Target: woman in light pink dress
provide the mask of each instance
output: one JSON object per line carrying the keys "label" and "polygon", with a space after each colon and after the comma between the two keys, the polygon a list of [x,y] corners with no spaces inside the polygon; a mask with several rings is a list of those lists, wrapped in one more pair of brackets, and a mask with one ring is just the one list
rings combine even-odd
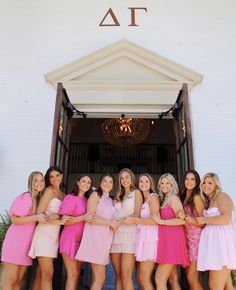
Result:
{"label": "woman in light pink dress", "polygon": [[[167,290],[167,282],[170,277],[172,272],[176,270],[176,265],[181,265],[185,267],[189,265],[188,257],[187,248],[183,225],[186,224],[184,220],[177,217],[178,211],[183,211],[183,207],[181,202],[178,196],[178,186],[174,178],[171,174],[168,173],[161,176],[158,182],[158,187],[159,193],[161,197],[161,204],[160,215],[153,216],[153,219],[159,224],[158,231],[158,242],[157,263],[159,264],[155,275],[156,287],[157,290]],[[174,288],[175,289],[181,290],[181,286],[177,283]]]}
{"label": "woman in light pink dress", "polygon": [[189,261],[190,263],[186,270],[187,279],[191,290],[203,290],[199,277],[199,273],[197,270],[197,261],[199,244],[202,226],[197,224],[195,217],[202,216],[205,205],[203,200],[200,195],[200,177],[198,173],[194,170],[188,170],[185,174],[183,178],[183,182],[180,187],[180,197],[184,208],[184,212],[179,212],[178,217],[179,217],[186,221],[185,228],[185,232],[188,250]]}
{"label": "woman in light pink dress", "polygon": [[139,176],[139,188],[143,196],[143,204],[141,210],[141,217],[128,217],[126,220],[134,221],[132,222],[137,225],[137,238],[136,249],[135,253],[137,264],[137,270],[136,275],[138,283],[141,289],[146,290],[153,290],[152,275],[157,256],[158,231],[158,227],[156,223],[152,218],[152,215],[156,215],[159,213],[160,203],[159,198],[154,189],[154,182],[152,178],[149,174],[145,173]]}
{"label": "woman in light pink dress", "polygon": [[12,223],[7,232],[2,247],[2,255],[1,260],[4,265],[4,276],[3,289],[11,290],[15,290],[19,289],[25,272],[27,267],[28,266],[32,265],[32,259],[28,255],[28,253],[36,224],[36,222],[44,222],[45,220],[44,214],[36,214],[36,210],[40,194],[45,186],[44,178],[42,172],[35,171],[30,174],[28,181],[28,191],[19,195],[14,201],[9,211],[11,217]]}
{"label": "woman in light pink dress", "polygon": [[61,205],[59,213],[61,215],[69,216],[71,218],[65,222],[63,230],[61,234],[59,245],[59,250],[62,255],[66,270],[67,274],[66,285],[66,290],[76,290],[78,282],[80,276],[80,272],[82,263],[74,258],[77,252],[82,238],[84,227],[84,221],[91,222],[93,218],[92,214],[86,213],[87,209],[87,199],[91,191],[92,181],[90,177],[86,175],[83,175],[78,177],[75,188],[71,194],[66,195]]}
{"label": "woman in light pink dress", "polygon": [[204,216],[196,218],[199,225],[206,225],[202,231],[200,239],[199,250],[197,264],[197,269],[200,271],[204,271],[209,270],[209,286],[211,290],[218,290],[229,289],[231,279],[230,274],[232,269],[236,269],[236,225],[233,220],[234,205],[230,196],[222,191],[218,176],[214,173],[206,173],[203,178],[200,185],[201,195],[206,198],[206,202],[208,209],[204,211]]}
{"label": "woman in light pink dress", "polygon": [[45,178],[46,187],[40,200],[38,208],[36,213],[45,213],[47,217],[45,223],[40,223],[36,226],[31,246],[29,253],[29,256],[33,258],[37,258],[40,270],[41,277],[40,278],[40,285],[41,289],[46,290],[52,290],[52,281],[54,268],[53,267],[53,261],[57,256],[58,252],[59,238],[60,226],[63,222],[59,220],[60,217],[58,213],[64,196],[60,188],[63,176],[61,170],[57,166],[53,166],[48,169],[46,173]]}
{"label": "woman in light pink dress", "polygon": [[113,187],[114,183],[114,178],[110,174],[106,174],[101,177],[100,181],[100,185],[98,189],[89,196],[87,208],[88,213],[95,214],[95,218],[90,222],[86,222],[82,239],[79,249],[75,257],[77,260],[91,263],[92,273],[92,282],[90,290],[101,290],[105,282],[106,276],[106,266],[109,262],[109,254],[113,236],[113,230],[116,230],[119,225],[119,223],[113,220],[114,216],[114,209],[112,199],[108,196]]}
{"label": "woman in light pink dress", "polygon": [[134,269],[135,263],[135,254],[137,234],[137,225],[131,223],[133,222],[125,219],[128,217],[139,217],[140,215],[142,203],[142,195],[140,191],[135,189],[135,178],[133,172],[129,169],[125,168],[120,171],[119,176],[119,190],[115,197],[116,219],[119,220],[123,220],[122,224],[114,234],[111,250],[111,258],[116,277],[116,290],[124,289],[127,290],[134,290],[134,284],[132,278],[132,274]]}

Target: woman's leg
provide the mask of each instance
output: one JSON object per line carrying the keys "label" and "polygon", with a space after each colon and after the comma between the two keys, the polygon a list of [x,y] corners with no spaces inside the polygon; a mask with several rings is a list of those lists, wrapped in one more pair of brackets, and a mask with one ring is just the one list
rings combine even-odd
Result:
{"label": "woman's leg", "polygon": [[122,290],[121,277],[121,258],[122,254],[120,253],[112,253],[111,255],[111,259],[113,267],[115,274],[116,280],[115,284],[116,283],[115,289],[118,290]]}
{"label": "woman's leg", "polygon": [[[4,261],[4,271],[3,286],[3,290],[20,290],[20,285],[23,277],[26,269],[27,267],[25,266],[21,266],[9,263],[5,263]],[[21,280],[20,277],[20,276],[22,276]],[[23,276],[22,275],[23,273]]]}
{"label": "woman's leg", "polygon": [[139,262],[137,268],[137,279],[141,289],[144,290],[154,290],[154,288],[152,282],[152,275],[155,263],[152,261],[146,261],[142,262]]}
{"label": "woman's leg", "polygon": [[77,288],[80,275],[81,268],[82,262],[80,262],[76,260],[71,260],[67,255],[63,254],[62,253],[63,262],[64,262],[67,274],[66,285],[66,290],[76,290]]}
{"label": "woman's leg", "polygon": [[32,288],[32,290],[41,290],[40,286],[41,282],[41,273],[39,265],[37,265],[37,267],[33,283]]}
{"label": "woman's leg", "polygon": [[199,276],[199,272],[197,270],[197,261],[192,261],[189,266],[189,267],[186,268],[186,272],[187,278],[190,288],[190,290],[203,290],[203,289],[200,282]]}
{"label": "woman's leg", "polygon": [[135,256],[134,254],[126,253],[122,253],[121,260],[121,277],[122,289],[129,290],[134,290],[134,284],[132,278],[132,274],[134,269],[135,261]]}
{"label": "woman's leg", "polygon": [[227,280],[224,290],[233,290],[236,288],[234,288],[232,283],[231,272]]}
{"label": "woman's leg", "polygon": [[106,278],[106,267],[105,265],[91,264],[92,272],[92,284],[90,288],[90,290],[102,290],[102,288],[105,282]]}
{"label": "woman's leg", "polygon": [[157,268],[156,275],[155,273],[156,290],[167,290],[167,282],[170,275],[172,271],[175,266],[176,265],[166,264],[159,264]]}
{"label": "woman's leg", "polygon": [[41,289],[46,290],[52,290],[52,282],[54,269],[53,266],[53,258],[45,257],[37,257],[41,273],[41,283],[40,285]]}
{"label": "woman's leg", "polygon": [[171,287],[171,290],[181,290],[181,285],[180,287],[178,272],[177,267],[176,265],[172,265],[173,267],[172,271],[171,272],[168,280]]}
{"label": "woman's leg", "polygon": [[221,269],[223,270],[217,270],[219,271],[214,270],[210,270],[209,273],[209,286],[210,290],[224,290],[225,287],[229,278],[229,276],[231,272],[231,270],[226,268]]}

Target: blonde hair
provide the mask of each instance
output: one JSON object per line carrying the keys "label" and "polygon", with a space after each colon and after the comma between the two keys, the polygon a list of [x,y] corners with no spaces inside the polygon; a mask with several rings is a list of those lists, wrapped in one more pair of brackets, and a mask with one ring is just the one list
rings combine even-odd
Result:
{"label": "blonde hair", "polygon": [[122,169],[119,173],[118,178],[118,191],[115,196],[115,200],[120,201],[122,201],[125,194],[124,188],[121,183],[120,178],[121,180],[121,175],[125,172],[127,172],[131,177],[131,182],[130,191],[132,191],[136,189],[135,182],[135,176],[133,172],[129,169],[127,168]]}
{"label": "blonde hair", "polygon": [[212,172],[208,172],[210,173],[206,173],[203,177],[200,184],[200,193],[201,197],[203,200],[205,204],[205,205],[209,206],[210,199],[209,201],[209,199],[206,195],[203,190],[203,185],[205,181],[206,178],[209,177],[213,179],[216,185],[216,187],[214,193],[212,197],[213,202],[219,192],[222,192],[222,189],[221,184],[219,178],[217,174]]}
{"label": "blonde hair", "polygon": [[161,190],[160,189],[160,184],[163,178],[167,178],[170,182],[172,186],[171,185],[171,189],[170,192],[167,194],[169,198],[170,195],[177,195],[179,191],[178,185],[174,177],[174,176],[169,173],[166,173],[164,174],[160,177],[157,185],[159,194],[161,199],[162,204],[163,203],[165,199],[165,197]]}
{"label": "blonde hair", "polygon": [[34,171],[29,175],[28,182],[28,190],[31,194],[32,198],[32,209],[35,211],[38,203],[38,201],[41,195],[41,192],[36,192],[34,188],[35,180],[37,175],[41,175],[43,178],[44,181],[44,176],[42,172],[38,171]]}

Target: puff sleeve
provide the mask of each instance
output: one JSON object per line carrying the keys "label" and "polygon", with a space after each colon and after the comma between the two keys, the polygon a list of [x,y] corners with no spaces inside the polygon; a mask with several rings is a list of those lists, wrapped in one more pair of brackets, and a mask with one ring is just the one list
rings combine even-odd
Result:
{"label": "puff sleeve", "polygon": [[27,216],[32,214],[32,198],[30,193],[29,192],[25,192],[25,193],[20,194],[13,202],[10,208],[9,212],[10,216],[17,216],[22,217]]}

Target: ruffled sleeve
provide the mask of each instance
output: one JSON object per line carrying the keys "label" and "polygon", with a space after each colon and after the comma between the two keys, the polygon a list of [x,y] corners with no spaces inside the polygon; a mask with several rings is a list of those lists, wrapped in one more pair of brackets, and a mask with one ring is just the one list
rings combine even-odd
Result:
{"label": "ruffled sleeve", "polygon": [[9,211],[10,216],[14,216],[13,215],[21,217],[27,216],[32,214],[32,198],[30,194],[31,193],[25,192],[17,197],[12,204]]}
{"label": "ruffled sleeve", "polygon": [[73,215],[75,210],[75,205],[76,205],[74,201],[74,196],[70,194],[66,195],[66,196],[62,202],[61,207],[59,213],[61,215]]}

